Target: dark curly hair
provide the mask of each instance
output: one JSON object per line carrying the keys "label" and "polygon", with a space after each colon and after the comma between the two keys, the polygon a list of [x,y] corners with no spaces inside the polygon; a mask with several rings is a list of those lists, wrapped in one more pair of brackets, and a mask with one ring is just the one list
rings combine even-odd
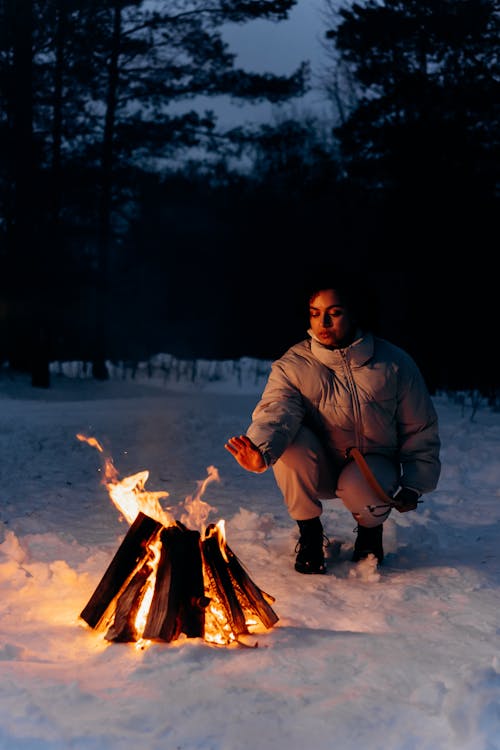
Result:
{"label": "dark curly hair", "polygon": [[376,286],[368,273],[319,271],[310,273],[305,285],[303,298],[307,307],[318,292],[329,289],[335,290],[344,305],[356,319],[359,326],[365,330],[371,330],[375,332],[377,328],[378,312],[378,306],[376,296]]}

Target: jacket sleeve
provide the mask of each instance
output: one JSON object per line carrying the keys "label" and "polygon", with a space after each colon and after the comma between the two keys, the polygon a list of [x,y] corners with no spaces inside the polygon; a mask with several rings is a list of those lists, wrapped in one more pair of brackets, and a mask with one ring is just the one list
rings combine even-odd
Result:
{"label": "jacket sleeve", "polygon": [[261,451],[269,465],[274,464],[293,440],[304,418],[305,410],[302,397],[297,387],[294,386],[289,377],[285,372],[286,368],[282,360],[278,360],[272,365],[269,377],[261,397],[252,414],[252,421],[247,430],[246,434]]}
{"label": "jacket sleeve", "polygon": [[397,423],[400,461],[402,470],[401,484],[414,489],[423,494],[435,490],[441,472],[438,416],[421,372],[411,358],[407,355],[400,372],[400,385],[398,390]]}

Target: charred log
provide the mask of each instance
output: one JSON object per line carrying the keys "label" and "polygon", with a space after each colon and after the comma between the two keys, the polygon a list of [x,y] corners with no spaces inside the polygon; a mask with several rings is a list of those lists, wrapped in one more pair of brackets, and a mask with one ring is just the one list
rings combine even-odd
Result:
{"label": "charred log", "polygon": [[225,550],[228,560],[228,569],[235,585],[240,593],[240,597],[246,601],[248,607],[261,621],[264,626],[268,629],[272,627],[279,619],[277,615],[270,605],[275,601],[274,597],[261,590],[252,580],[233,551],[226,545]]}
{"label": "charred log", "polygon": [[113,558],[105,573],[89,601],[79,616],[93,628],[97,627],[103,620],[107,610],[111,608],[113,601],[127,582],[134,574],[140,561],[145,559],[148,554],[148,545],[154,536],[162,528],[162,524],[144,514],[139,512]]}
{"label": "charred log", "polygon": [[151,573],[151,566],[146,562],[135,574],[130,581],[123,592],[118,598],[113,623],[108,630],[105,637],[108,641],[129,642],[134,642],[138,640],[140,636],[135,625],[136,619],[143,597],[144,589],[148,578]]}
{"label": "charred log", "polygon": [[245,634],[249,633],[246,623],[245,613],[239,601],[230,576],[227,563],[222,554],[219,541],[220,536],[213,525],[206,530],[211,532],[203,541],[202,546],[203,558],[206,564],[211,586],[216,593],[217,600],[224,609],[226,617],[231,629],[235,635]]}
{"label": "charred log", "polygon": [[202,637],[204,633],[205,615],[205,607],[209,600],[205,597],[199,532],[187,530],[182,524],[165,528],[161,533],[162,550],[157,573],[155,591],[143,637],[150,639],[159,639],[169,642],[178,638],[182,632],[188,637]]}

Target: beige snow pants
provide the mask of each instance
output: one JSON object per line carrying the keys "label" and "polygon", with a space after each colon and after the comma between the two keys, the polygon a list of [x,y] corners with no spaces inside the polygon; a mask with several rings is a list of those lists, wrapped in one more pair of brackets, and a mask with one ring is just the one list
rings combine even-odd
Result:
{"label": "beige snow pants", "polygon": [[[282,494],[290,516],[295,520],[305,520],[320,516],[322,512],[322,499],[339,498],[361,526],[372,527],[382,524],[389,515],[390,509],[379,507],[382,503],[361,473],[355,462],[351,461],[343,468],[338,477],[334,476],[321,443],[314,433],[306,427],[302,426],[294,440],[276,463],[272,467],[277,484]],[[383,489],[391,496],[398,486],[399,474],[399,467],[388,458],[380,455],[368,454],[365,459]]]}

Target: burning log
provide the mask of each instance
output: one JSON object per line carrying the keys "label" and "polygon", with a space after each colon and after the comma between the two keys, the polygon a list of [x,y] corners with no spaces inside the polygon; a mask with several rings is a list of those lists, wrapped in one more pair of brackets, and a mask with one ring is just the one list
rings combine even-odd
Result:
{"label": "burning log", "polygon": [[148,545],[163,526],[159,523],[141,512],[139,512],[112,560],[98,586],[80,616],[84,620],[93,628],[98,627],[105,618],[106,611],[110,608],[115,598],[130,580],[139,563],[148,555]]}
{"label": "burning log", "polygon": [[151,566],[147,560],[138,571],[134,575],[118,599],[116,605],[114,619],[112,624],[105,636],[106,640],[112,640],[122,642],[138,641],[140,637],[138,626],[140,622],[139,614],[148,580],[152,573]]}
{"label": "burning log", "polygon": [[166,528],[140,511],[80,617],[95,630],[107,627],[106,640],[121,642],[135,642],[144,639],[170,642],[177,639],[183,633],[188,637],[202,637],[211,642],[227,644],[237,640],[240,635],[252,633],[250,627],[259,621],[268,629],[279,620],[271,605],[274,599],[256,586],[224,539],[218,526],[211,524],[207,529],[202,543],[199,531],[188,530],[180,521]]}
{"label": "burning log", "polygon": [[217,593],[217,598],[222,604],[232,631],[237,634],[246,634],[250,632],[247,625],[248,613],[261,620],[266,628],[270,628],[278,621],[278,617],[271,607],[269,602],[274,602],[274,598],[259,589],[245,571],[236,556],[226,543],[222,540],[219,528],[212,524],[207,528],[206,537],[202,544],[203,557],[207,567],[212,586]]}
{"label": "burning log", "polygon": [[204,635],[205,609],[209,600],[205,597],[200,546],[200,532],[188,530],[178,522],[176,526],[167,527],[161,532],[162,550],[156,579],[155,592],[143,636],[148,639],[160,639],[169,642],[178,638],[182,631],[189,637],[200,637]]}

